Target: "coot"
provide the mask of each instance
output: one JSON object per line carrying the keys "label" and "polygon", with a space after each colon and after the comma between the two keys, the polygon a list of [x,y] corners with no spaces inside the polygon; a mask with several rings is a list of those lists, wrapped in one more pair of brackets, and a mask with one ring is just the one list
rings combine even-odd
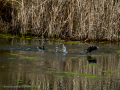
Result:
{"label": "coot", "polygon": [[91,46],[87,49],[85,50],[87,50],[86,54],[90,52],[90,53],[95,50],[98,50],[98,47],[94,46]]}

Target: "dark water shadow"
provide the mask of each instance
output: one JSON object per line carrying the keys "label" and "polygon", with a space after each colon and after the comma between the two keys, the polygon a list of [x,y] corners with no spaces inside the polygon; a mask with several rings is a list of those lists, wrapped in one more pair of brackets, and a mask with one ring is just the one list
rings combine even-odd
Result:
{"label": "dark water shadow", "polygon": [[89,55],[87,55],[88,64],[89,63],[97,63],[97,59],[96,58]]}

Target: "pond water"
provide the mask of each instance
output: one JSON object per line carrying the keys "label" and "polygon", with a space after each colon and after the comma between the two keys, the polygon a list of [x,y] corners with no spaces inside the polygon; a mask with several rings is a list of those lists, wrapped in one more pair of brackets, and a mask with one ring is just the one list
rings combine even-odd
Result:
{"label": "pond water", "polygon": [[[13,39],[2,39],[4,38],[0,39],[0,90],[119,90],[120,88],[120,61],[119,57],[120,49],[119,43],[115,44],[97,43],[80,43],[82,42],[74,43],[69,43],[67,42],[63,44],[63,43],[56,41],[57,42],[51,41],[41,41],[37,40]],[[86,54],[85,48],[86,49],[91,45],[95,45],[99,47],[99,50],[94,51],[90,54]],[[42,45],[43,43],[45,47],[45,50],[43,51],[38,50],[37,47]]]}

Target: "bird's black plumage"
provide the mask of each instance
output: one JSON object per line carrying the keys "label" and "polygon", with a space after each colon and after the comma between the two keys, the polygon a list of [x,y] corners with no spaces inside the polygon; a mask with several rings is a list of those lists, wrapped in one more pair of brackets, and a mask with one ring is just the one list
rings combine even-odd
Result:
{"label": "bird's black plumage", "polygon": [[90,46],[87,50],[86,48],[87,52],[85,53],[89,53],[90,51],[90,53],[95,50],[98,50],[98,47],[94,46]]}
{"label": "bird's black plumage", "polygon": [[42,47],[36,47],[41,50],[45,50],[44,44]]}

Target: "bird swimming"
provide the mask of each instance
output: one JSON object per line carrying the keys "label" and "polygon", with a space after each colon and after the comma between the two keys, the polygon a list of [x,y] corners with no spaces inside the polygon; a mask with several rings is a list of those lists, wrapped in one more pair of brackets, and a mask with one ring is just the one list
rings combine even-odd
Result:
{"label": "bird swimming", "polygon": [[40,50],[45,50],[44,44],[42,47],[36,47]]}
{"label": "bird swimming", "polygon": [[91,47],[87,47],[89,48],[85,50],[87,50],[86,54],[89,53],[90,53],[95,50],[98,50],[98,47],[96,46],[89,46]]}

